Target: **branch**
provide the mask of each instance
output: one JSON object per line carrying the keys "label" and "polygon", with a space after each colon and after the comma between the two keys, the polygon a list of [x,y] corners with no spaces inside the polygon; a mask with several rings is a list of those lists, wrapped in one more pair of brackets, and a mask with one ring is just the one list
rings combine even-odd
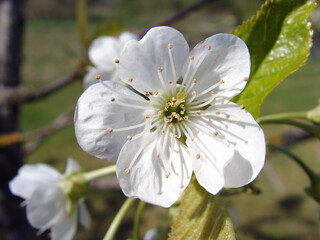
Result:
{"label": "branch", "polygon": [[2,105],[6,105],[15,103],[16,104],[18,103],[29,102],[40,99],[46,97],[52,93],[73,82],[82,75],[79,71],[75,71],[75,72],[65,76],[61,77],[39,89],[35,91],[33,91],[24,87],[20,86],[14,88],[10,87],[6,87],[0,86],[0,106]]}
{"label": "branch", "polygon": [[171,25],[175,22],[182,19],[188,15],[189,14],[199,9],[209,3],[211,3],[215,1],[216,0],[204,0],[197,2],[194,4],[179,11],[175,13],[169,17],[149,27],[143,31],[139,34],[139,37],[142,38],[151,27],[160,26],[167,26]]}

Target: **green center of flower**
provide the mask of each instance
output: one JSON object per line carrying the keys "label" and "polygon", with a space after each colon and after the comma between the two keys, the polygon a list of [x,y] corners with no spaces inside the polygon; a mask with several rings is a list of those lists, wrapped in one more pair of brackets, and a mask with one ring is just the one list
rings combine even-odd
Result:
{"label": "green center of flower", "polygon": [[186,120],[187,116],[186,115],[185,100],[188,95],[188,93],[186,92],[183,92],[179,93],[169,101],[167,101],[164,107],[164,111],[163,112],[166,117],[171,123],[175,123],[182,120]]}

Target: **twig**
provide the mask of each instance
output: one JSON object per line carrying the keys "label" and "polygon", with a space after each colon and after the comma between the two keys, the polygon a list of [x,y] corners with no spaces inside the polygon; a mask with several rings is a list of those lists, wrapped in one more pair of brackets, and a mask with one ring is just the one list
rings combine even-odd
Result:
{"label": "twig", "polygon": [[142,38],[151,27],[158,26],[168,26],[179,20],[180,20],[186,16],[187,15],[195,11],[209,3],[216,1],[214,0],[204,0],[197,2],[194,4],[179,11],[175,13],[169,17],[149,27],[143,31],[139,34],[139,37]]}
{"label": "twig", "polygon": [[0,87],[0,106],[3,105],[11,104],[15,103],[15,104],[19,103],[28,102],[40,99],[45,97],[67,85],[71,83],[81,76],[82,75],[79,71],[75,71],[75,72],[65,76],[61,77],[39,89],[35,91],[26,88],[21,86],[13,88],[5,87]]}

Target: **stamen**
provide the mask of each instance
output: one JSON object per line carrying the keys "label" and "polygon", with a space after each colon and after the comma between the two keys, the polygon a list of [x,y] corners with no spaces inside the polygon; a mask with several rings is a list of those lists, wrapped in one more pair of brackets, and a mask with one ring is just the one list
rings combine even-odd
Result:
{"label": "stamen", "polygon": [[120,61],[119,59],[115,59],[114,62],[118,64]]}
{"label": "stamen", "polygon": [[225,82],[225,81],[221,79],[219,83],[222,84],[226,83]]}
{"label": "stamen", "polygon": [[165,173],[165,177],[168,178],[169,178],[170,174],[169,173]]}
{"label": "stamen", "polygon": [[95,78],[96,80],[100,80],[101,78],[101,76],[100,75],[96,75]]}
{"label": "stamen", "polygon": [[150,116],[146,115],[145,118],[146,119],[150,119]]}
{"label": "stamen", "polygon": [[245,109],[245,107],[246,106],[242,105],[240,107],[241,110]]}
{"label": "stamen", "polygon": [[213,135],[215,137],[219,136],[218,135],[218,132],[214,132]]}
{"label": "stamen", "polygon": [[[172,77],[174,82],[175,84],[176,83],[177,79],[177,77],[174,63],[173,58],[172,51],[171,49],[173,48],[173,44],[171,42],[169,45],[168,43],[168,47],[169,51],[168,49],[170,63],[172,72],[173,77],[172,75]],[[174,83],[174,87],[175,87],[175,85]],[[175,89],[173,90],[176,91]]]}
{"label": "stamen", "polygon": [[115,100],[114,96],[113,98],[112,96],[110,99],[111,102],[114,102]]}
{"label": "stamen", "polygon": [[248,76],[247,78],[246,76],[243,80],[246,82],[249,80]]}
{"label": "stamen", "polygon": [[174,82],[171,80],[169,80],[168,83],[171,84]]}
{"label": "stamen", "polygon": [[130,174],[130,169],[128,167],[126,170],[125,168],[125,173],[128,174]]}
{"label": "stamen", "polygon": [[168,44],[168,49],[172,49],[173,48],[173,44],[171,43]]}
{"label": "stamen", "polygon": [[216,111],[216,114],[219,115],[220,115],[220,111]]}
{"label": "stamen", "polygon": [[129,141],[132,140],[132,136],[128,135],[127,138]]}
{"label": "stamen", "polygon": [[156,155],[159,159],[160,157],[160,153],[157,153]]}
{"label": "stamen", "polygon": [[200,154],[196,154],[196,159],[200,159]]}
{"label": "stamen", "polygon": [[207,45],[206,48],[207,50],[211,50],[212,47],[209,45]]}
{"label": "stamen", "polygon": [[113,129],[111,128],[107,128],[107,132],[110,133],[112,133]]}
{"label": "stamen", "polygon": [[116,129],[108,128],[108,131],[109,133],[109,129],[111,129],[111,133],[112,131],[115,132],[124,131],[138,128],[143,126],[147,123],[146,122],[145,120],[144,122],[139,124],[133,125],[127,127],[119,128]]}
{"label": "stamen", "polygon": [[127,81],[132,82],[133,80],[133,78],[131,77],[127,79],[129,80]]}

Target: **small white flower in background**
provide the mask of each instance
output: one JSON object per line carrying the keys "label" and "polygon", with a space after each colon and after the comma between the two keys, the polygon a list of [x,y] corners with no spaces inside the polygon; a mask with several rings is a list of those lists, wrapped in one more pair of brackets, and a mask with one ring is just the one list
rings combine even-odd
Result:
{"label": "small white flower in background", "polygon": [[250,114],[243,108],[229,100],[244,89],[250,73],[250,57],[246,44],[239,38],[230,34],[216,34],[201,42],[189,53],[189,46],[181,33],[171,27],[154,27],[139,41],[131,41],[126,44],[119,59],[118,71],[120,79],[131,86],[135,92],[116,82],[103,81],[88,88],[78,100],[74,123],[76,136],[79,144],[85,151],[97,157],[117,162],[117,176],[124,194],[129,197],[139,198],[144,201],[166,207],[171,206],[179,197],[190,181],[193,171],[200,184],[210,193],[217,194],[223,187],[234,188],[243,186],[254,180],[263,166],[265,157],[265,141],[263,131]]}
{"label": "small white flower in background", "polygon": [[95,76],[100,75],[104,79],[116,81],[117,80],[116,71],[116,65],[114,60],[119,58],[120,54],[123,49],[125,44],[131,40],[138,40],[137,36],[129,32],[122,32],[118,38],[110,36],[103,36],[99,37],[92,42],[88,50],[88,56],[94,67],[90,67],[88,72],[84,78],[84,89],[88,88],[91,85],[96,83]]}
{"label": "small white flower in background", "polygon": [[68,158],[65,174],[62,175],[55,169],[48,165],[39,163],[39,164],[32,165],[26,164],[20,168],[17,176],[9,183],[9,187],[12,193],[15,195],[25,199],[22,205],[26,205],[27,217],[32,226],[39,229],[40,234],[46,230],[51,228],[51,239],[56,240],[68,240],[72,239],[76,232],[78,219],[87,230],[90,226],[90,216],[84,203],[81,199],[74,207],[73,212],[70,212],[67,207],[69,201],[61,184],[65,178],[79,169],[78,163],[71,158]]}

